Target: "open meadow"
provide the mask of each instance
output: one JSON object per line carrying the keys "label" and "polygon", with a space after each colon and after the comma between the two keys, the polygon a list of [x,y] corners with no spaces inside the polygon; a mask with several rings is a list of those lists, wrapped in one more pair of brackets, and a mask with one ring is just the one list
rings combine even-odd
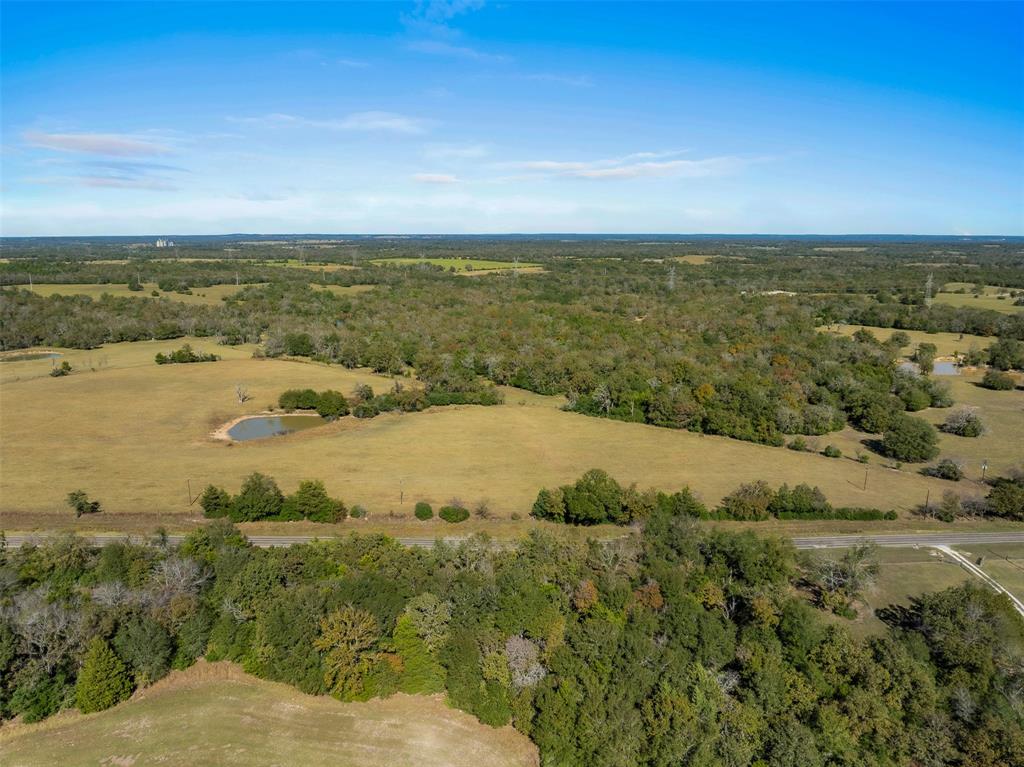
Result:
{"label": "open meadow", "polygon": [[949,306],[991,310],[1006,314],[1013,314],[1024,311],[1024,306],[1014,305],[1014,299],[1013,293],[1020,292],[997,286],[986,285],[981,295],[975,295],[973,291],[975,286],[970,283],[954,283],[945,284],[941,291],[934,296],[935,303]]}
{"label": "open meadow", "polygon": [[244,286],[225,284],[194,288],[190,294],[167,291],[160,291],[156,283],[143,283],[143,291],[131,291],[126,284],[102,284],[96,283],[74,284],[53,284],[36,284],[31,291],[43,297],[54,295],[83,295],[97,300],[104,295],[110,295],[114,297],[147,298],[152,297],[153,291],[158,291],[159,297],[187,304],[206,305],[218,305],[226,298],[242,290]]}
{"label": "open meadow", "polygon": [[489,272],[502,271],[515,271],[533,272],[542,271],[542,267],[535,263],[521,262],[517,264],[513,262],[474,258],[428,258],[400,257],[396,258],[376,259],[371,263],[384,266],[407,266],[428,264],[461,274],[470,276]]}
{"label": "open meadow", "polygon": [[[921,343],[933,343],[937,348],[937,356],[944,357],[967,352],[974,344],[980,349],[984,349],[991,345],[996,339],[991,337],[957,333],[942,332],[928,333],[924,331],[908,330],[901,330],[910,337],[912,343],[903,349],[904,354],[910,354]],[[846,336],[851,336],[860,329],[866,329],[881,341],[887,340],[898,329],[892,328],[884,328],[856,325],[840,325],[839,327],[819,328],[822,332],[836,333]]]}
{"label": "open meadow", "polygon": [[[0,363],[4,470],[0,483],[6,530],[25,529],[69,516],[64,496],[79,487],[101,501],[106,512],[89,524],[117,529],[118,515],[151,515],[154,524],[171,524],[198,517],[198,506],[188,506],[187,481],[194,495],[210,482],[236,492],[243,478],[254,470],[270,474],[290,493],[303,478],[322,479],[333,496],[366,506],[377,519],[390,512],[409,515],[417,499],[442,504],[455,497],[471,505],[487,498],[494,516],[527,515],[539,489],[571,482],[592,467],[604,468],[621,482],[673,491],[689,484],[712,505],[742,482],[770,477],[773,484],[809,482],[820,486],[834,504],[908,510],[945,489],[949,483],[918,474],[872,465],[683,431],[585,416],[561,410],[562,399],[507,389],[504,405],[443,407],[410,414],[385,414],[364,421],[353,417],[285,436],[236,445],[210,438],[213,431],[236,417],[265,411],[287,388],[337,389],[347,394],[364,382],[380,393],[393,386],[393,379],[358,370],[292,360],[251,358],[251,348],[221,347],[201,338],[170,341],[114,344],[90,351],[63,351],[75,370],[69,377],[50,378],[51,358]],[[184,340],[225,358],[214,363],[157,366],[152,355],[178,348]],[[253,398],[239,405],[235,388],[243,384]]]}
{"label": "open meadow", "polygon": [[252,764],[285,765],[292,767],[479,767],[531,767],[539,763],[535,746],[510,727],[492,728],[478,722],[472,715],[447,707],[439,697],[401,695],[359,703],[343,703],[329,697],[306,695],[287,685],[258,679],[225,662],[210,664],[201,661],[186,671],[178,671],[114,708],[90,716],[71,711],[37,724],[0,727],[0,750],[4,767],[84,767],[88,765],[119,765],[123,767],[157,764],[188,765],[192,767],[247,767]]}

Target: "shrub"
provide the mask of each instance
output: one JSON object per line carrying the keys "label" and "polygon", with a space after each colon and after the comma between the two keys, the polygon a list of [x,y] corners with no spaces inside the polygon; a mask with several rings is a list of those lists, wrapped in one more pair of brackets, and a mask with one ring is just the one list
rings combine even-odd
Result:
{"label": "shrub", "polygon": [[951,459],[943,458],[936,466],[923,469],[922,473],[939,478],[952,481],[959,481],[963,478],[964,474],[962,466]]}
{"label": "shrub", "polygon": [[837,447],[831,444],[826,446],[822,452],[824,456],[832,458],[838,458],[842,457],[842,451]]}
{"label": "shrub", "polygon": [[346,398],[340,392],[333,390],[327,390],[320,393],[316,409],[320,416],[326,418],[335,418],[346,415],[350,412]]}
{"label": "shrub", "polygon": [[298,409],[310,410],[317,409],[319,402],[319,396],[313,389],[292,389],[284,392],[279,396],[278,404],[283,409],[291,410]]}
{"label": "shrub", "polygon": [[558,522],[565,522],[565,507],[561,489],[545,489],[540,490],[532,508],[531,515],[539,519],[545,519]]}
{"label": "shrub", "polygon": [[199,352],[194,352],[192,348],[189,344],[184,344],[181,348],[166,355],[162,353],[157,353],[155,357],[155,361],[157,365],[172,364],[183,364],[219,361],[220,357],[216,354]]}
{"label": "shrub", "polygon": [[353,518],[366,518],[368,515],[368,510],[364,507],[357,504],[353,505],[349,511],[349,515]]}
{"label": "shrub", "polygon": [[207,486],[199,500],[200,505],[206,518],[217,518],[227,516],[230,512],[232,500],[230,495],[223,489],[215,486],[211,484]]}
{"label": "shrub", "polygon": [[763,479],[752,483],[741,484],[738,488],[723,499],[719,507],[719,512],[728,519],[747,520],[762,520],[767,518],[769,514],[768,509],[774,498],[775,494]]}
{"label": "shrub", "polygon": [[103,639],[97,637],[90,641],[76,685],[76,703],[81,713],[90,713],[107,709],[129,696],[132,690],[126,666]]}
{"label": "shrub", "polygon": [[284,500],[283,496],[274,479],[254,471],[244,482],[240,494],[233,500],[230,512],[230,517],[233,522],[254,521],[277,517],[281,513]]}
{"label": "shrub", "polygon": [[1019,479],[999,478],[994,481],[992,490],[986,497],[988,511],[991,515],[1016,520],[1024,520],[1024,481]]}
{"label": "shrub", "polygon": [[964,437],[978,437],[985,433],[985,427],[974,409],[968,408],[960,408],[949,415],[941,427],[942,431]]}
{"label": "shrub", "polygon": [[416,502],[414,513],[415,517],[420,520],[423,521],[433,518],[434,514],[433,510],[430,504],[424,501]]}
{"label": "shrub", "polygon": [[912,462],[920,462],[929,460],[938,454],[937,435],[934,427],[921,419],[900,414],[883,434],[882,449],[884,454],[899,461]]}
{"label": "shrub", "polygon": [[988,370],[985,374],[980,386],[993,390],[1004,391],[1013,390],[1015,387],[1015,380],[1011,374],[995,370]]}
{"label": "shrub", "polygon": [[452,523],[459,523],[464,521],[469,518],[470,514],[468,510],[464,507],[447,505],[442,507],[439,511],[438,516],[447,522]]}
{"label": "shrub", "polygon": [[77,519],[85,514],[91,514],[101,512],[101,505],[99,501],[89,499],[86,493],[82,490],[77,490],[69,493],[66,500],[67,504],[75,511]]}
{"label": "shrub", "polygon": [[810,449],[806,440],[802,436],[798,436],[787,445],[788,449],[796,451],[805,452],[809,451]]}
{"label": "shrub", "polygon": [[346,512],[345,506],[341,501],[331,498],[327,493],[323,483],[318,480],[306,480],[301,482],[296,492],[288,497],[283,503],[281,515],[284,519],[307,519],[314,522],[325,523],[335,523],[345,518]]}
{"label": "shrub", "polygon": [[60,366],[56,366],[52,368],[49,374],[52,377],[61,377],[69,375],[73,369],[69,362],[63,360]]}
{"label": "shrub", "polygon": [[768,511],[775,516],[786,514],[802,517],[811,517],[830,513],[832,509],[821,490],[817,487],[812,488],[805,484],[801,484],[791,489],[784,483],[771,500],[768,507]]}

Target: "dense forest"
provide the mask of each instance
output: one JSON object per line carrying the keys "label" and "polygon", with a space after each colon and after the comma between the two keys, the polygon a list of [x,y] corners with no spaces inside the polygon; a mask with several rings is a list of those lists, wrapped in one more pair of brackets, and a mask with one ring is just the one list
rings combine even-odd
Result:
{"label": "dense forest", "polygon": [[571,542],[538,530],[514,547],[497,548],[482,537],[429,549],[404,548],[386,537],[358,537],[276,549],[255,549],[225,520],[216,520],[173,548],[158,538],[146,545],[118,542],[98,548],[72,536],[0,552],[0,705],[4,717],[44,718],[66,707],[100,711],[198,657],[235,660],[252,674],[348,701],[394,694],[446,692],[449,703],[495,726],[510,723],[537,742],[545,765],[757,765],[764,767],[959,765],[1002,767],[1024,764],[1024,626],[1005,598],[973,584],[922,596],[909,607],[882,610],[887,631],[862,642],[815,605],[845,614],[877,569],[863,546],[835,560],[800,560],[789,544],[768,537],[709,531],[684,515],[660,508],[632,535],[604,544]]}
{"label": "dense forest", "polygon": [[[176,249],[177,260],[165,259],[166,249],[110,244],[92,246],[23,244],[4,250],[12,256],[0,266],[0,278],[7,285],[50,282],[160,284],[161,297],[41,297],[22,287],[7,287],[0,298],[0,349],[45,345],[91,348],[107,342],[199,336],[216,337],[224,344],[259,343],[267,356],[294,355],[390,374],[413,372],[435,392],[476,393],[491,383],[512,385],[543,394],[563,394],[576,412],[781,445],[787,435],[821,435],[849,423],[868,432],[882,432],[903,411],[953,404],[941,384],[897,371],[895,359],[914,351],[902,332],[883,344],[867,333],[848,338],[816,331],[820,326],[841,323],[994,336],[992,350],[963,348],[973,359],[1006,369],[1024,367],[1024,314],[928,303],[926,285],[956,281],[1024,288],[1024,256],[1016,243],[926,242],[849,245],[807,241],[646,242],[421,239],[417,240],[358,240],[329,244],[189,244]],[[541,264],[543,273],[506,272],[477,277],[461,277],[425,261],[409,266],[386,265],[389,257],[470,257]],[[165,294],[239,282],[239,291],[216,307],[170,301]],[[366,292],[339,294],[315,288],[319,285],[375,286]],[[714,253],[700,264],[678,259],[699,253]]]}

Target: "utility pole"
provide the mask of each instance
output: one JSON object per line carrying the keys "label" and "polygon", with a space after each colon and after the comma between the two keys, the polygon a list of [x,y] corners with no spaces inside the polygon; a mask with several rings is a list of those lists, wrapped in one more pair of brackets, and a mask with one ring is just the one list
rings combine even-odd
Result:
{"label": "utility pole", "polygon": [[867,487],[868,473],[868,469],[869,468],[865,467],[865,472],[863,485],[863,489],[865,492]]}
{"label": "utility pole", "polygon": [[987,459],[985,459],[982,463],[982,482],[986,481],[985,480],[987,469],[988,464],[987,463]]}

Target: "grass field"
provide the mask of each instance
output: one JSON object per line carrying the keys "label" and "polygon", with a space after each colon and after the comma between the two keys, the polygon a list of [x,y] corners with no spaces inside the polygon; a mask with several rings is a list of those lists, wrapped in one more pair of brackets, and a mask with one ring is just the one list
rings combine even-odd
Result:
{"label": "grass field", "polygon": [[[904,354],[911,354],[918,344],[924,342],[936,344],[938,356],[950,356],[958,352],[964,353],[975,343],[980,349],[984,349],[991,345],[996,339],[991,337],[952,333],[927,333],[923,331],[906,330],[905,332],[911,339],[911,344],[903,349]],[[833,332],[850,337],[864,326],[857,325],[842,325],[838,329],[832,328],[827,329],[819,328],[822,332]],[[880,340],[886,340],[897,330],[892,328],[864,327]]]}
{"label": "grass field", "polygon": [[[1008,314],[1024,311],[1024,306],[1014,306],[1014,299],[1011,295],[1012,290],[1004,287],[988,285],[984,286],[984,292],[980,295],[973,295],[974,284],[968,283],[947,283],[934,298],[935,303],[959,307],[966,307],[982,309],[989,309]],[[953,292],[965,289],[965,293]]]}
{"label": "grass field", "polygon": [[475,274],[498,271],[506,271],[517,269],[530,272],[542,269],[540,265],[535,263],[521,262],[516,266],[512,262],[467,258],[413,258],[399,258],[377,259],[370,263],[387,266],[394,265],[406,266],[410,265],[429,264],[460,273],[469,274]]}
{"label": "grass field", "polygon": [[364,284],[348,286],[344,286],[329,284],[323,284],[311,283],[312,287],[317,290],[326,290],[340,296],[345,295],[351,295],[369,291],[375,288],[375,285],[368,285]]}
{"label": "grass field", "polygon": [[[956,563],[936,550],[928,548],[879,548],[878,553],[880,569],[876,585],[863,596],[861,608],[856,619],[849,620],[835,616],[829,616],[835,622],[848,626],[855,635],[864,636],[883,633],[887,628],[874,612],[890,605],[909,605],[913,598],[927,592],[940,591],[962,583],[973,577]],[[842,550],[832,550],[818,555],[840,557]]]}
{"label": "grass field", "polygon": [[72,711],[36,724],[7,726],[0,730],[0,750],[4,767],[71,767],[101,765],[132,767],[156,764],[188,765],[192,767],[249,767],[253,765],[288,765],[292,767],[480,767],[532,767],[540,762],[531,741],[509,727],[495,729],[479,723],[473,716],[447,707],[439,698],[403,695],[361,703],[342,703],[332,698],[306,695],[286,685],[252,678],[230,663],[199,663],[184,672],[177,672],[112,709],[87,716]]}
{"label": "grass field", "polygon": [[[104,293],[115,297],[150,298],[153,290],[158,290],[156,283],[144,283],[144,291],[130,291],[126,284],[37,284],[32,289],[34,293],[46,297],[53,295],[85,295],[98,300]],[[240,291],[242,287],[231,284],[223,284],[206,287],[193,288],[191,295],[172,292],[159,291],[160,297],[183,303],[205,305],[219,305],[224,298]]]}
{"label": "grass field", "polygon": [[973,561],[982,556],[982,569],[1018,598],[1024,599],[1024,544],[986,544],[984,545],[960,546],[956,547],[960,552]]}
{"label": "grass field", "polygon": [[[912,414],[939,426],[954,410],[965,406],[975,408],[989,431],[978,438],[966,438],[939,432],[940,457],[948,457],[963,463],[968,479],[981,480],[981,463],[988,461],[988,477],[1003,474],[1024,464],[1024,450],[1020,445],[1020,435],[1024,433],[1024,391],[1018,390],[1005,392],[988,390],[976,385],[982,376],[978,373],[956,376],[941,376],[937,378],[949,384],[955,403],[952,408],[937,409],[931,408]],[[887,460],[870,451],[864,442],[871,437],[851,428],[817,437],[805,438],[810,446],[819,451],[829,444],[835,445],[843,451],[844,456],[855,457],[858,451],[869,454],[869,461],[881,463]],[[961,492],[975,488],[961,483],[945,483],[945,488],[955,489]]]}
{"label": "grass field", "polygon": [[[299,361],[252,359],[250,346],[233,349],[192,338],[195,348],[216,351],[226,359],[216,363],[156,366],[152,355],[179,346],[186,340],[112,345],[97,350],[65,352],[76,372],[65,378],[50,378],[51,360],[0,363],[2,379],[0,508],[6,530],[25,529],[70,516],[63,499],[69,491],[82,488],[104,504],[105,514],[81,523],[118,530],[118,516],[150,515],[155,523],[174,524],[198,517],[197,507],[188,505],[186,479],[195,491],[212,482],[236,491],[245,475],[257,470],[273,475],[288,493],[304,478],[318,478],[347,503],[362,503],[379,518],[390,512],[408,515],[415,500],[443,503],[456,496],[470,505],[487,498],[496,517],[527,514],[539,489],[573,481],[589,468],[602,467],[622,482],[672,491],[688,484],[713,504],[743,481],[767,477],[773,484],[809,482],[819,485],[835,504],[907,509],[941,493],[947,482],[871,464],[867,490],[863,489],[865,467],[855,462],[680,431],[589,417],[559,410],[562,399],[509,390],[504,406],[436,408],[420,414],[386,414],[366,421],[350,417],[322,427],[264,441],[230,445],[209,438],[213,429],[237,416],[262,411],[285,389],[297,387],[349,391],[362,382],[381,392],[389,388],[393,380],[369,373]],[[234,393],[236,384],[245,384],[254,399],[240,406]],[[462,528],[449,527],[446,534],[459,534]]]}

